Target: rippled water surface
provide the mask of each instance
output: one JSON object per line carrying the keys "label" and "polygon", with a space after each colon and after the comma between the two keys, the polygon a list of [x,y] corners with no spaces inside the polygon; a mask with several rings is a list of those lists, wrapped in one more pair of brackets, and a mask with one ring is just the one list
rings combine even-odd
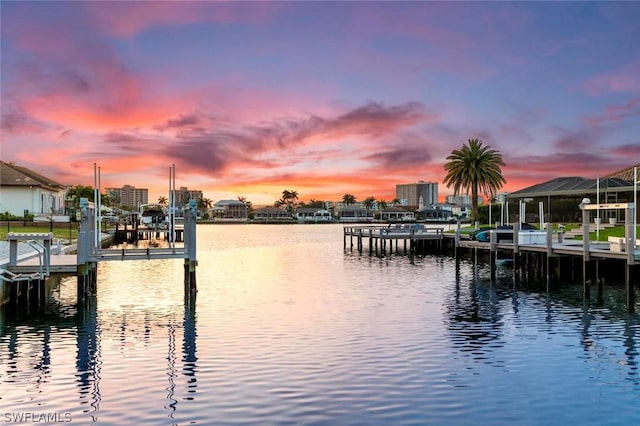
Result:
{"label": "rippled water surface", "polygon": [[384,258],[343,250],[342,225],[199,225],[198,230],[198,293],[194,304],[185,303],[181,260],[112,262],[99,265],[97,299],[83,310],[76,309],[75,277],[64,279],[53,289],[47,314],[24,319],[4,318],[0,328],[0,422],[16,421],[17,416],[57,416],[74,424],[285,424],[370,425],[375,424],[468,425],[632,424],[640,422],[640,380],[637,363],[640,329],[638,316],[624,314],[622,287],[607,288],[604,306],[584,305],[579,286],[556,288],[549,293],[534,292],[514,280],[510,269],[499,270],[497,283],[491,284],[487,270],[464,261],[457,267],[451,257],[391,255]]}

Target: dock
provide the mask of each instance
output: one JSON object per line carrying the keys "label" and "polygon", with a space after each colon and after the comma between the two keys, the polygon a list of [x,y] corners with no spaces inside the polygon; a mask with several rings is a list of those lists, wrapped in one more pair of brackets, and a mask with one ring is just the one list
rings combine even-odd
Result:
{"label": "dock", "polygon": [[[9,264],[0,267],[0,305],[6,304],[16,311],[38,310],[44,307],[45,281],[53,275],[76,276],[78,285],[77,290],[78,304],[82,305],[88,297],[96,295],[97,275],[97,263],[107,261],[123,261],[184,259],[184,271],[185,301],[195,297],[196,287],[196,222],[197,212],[195,200],[191,200],[184,210],[184,228],[174,228],[161,230],[142,228],[120,230],[123,234],[115,234],[111,241],[124,236],[125,240],[120,248],[103,248],[100,231],[96,226],[95,207],[84,197],[80,202],[82,214],[75,253],[53,253],[53,233],[9,233],[7,238],[9,242]],[[151,240],[155,237],[164,239],[167,247],[150,244],[146,247],[128,246],[125,232],[137,243],[142,240]],[[29,244],[34,250],[34,255],[18,258],[18,242]],[[175,245],[179,238],[183,245]]]}
{"label": "dock", "polygon": [[347,240],[349,240],[350,248],[353,249],[355,240],[358,251],[363,251],[364,240],[368,242],[368,247],[369,253],[373,253],[379,250],[384,254],[389,247],[390,253],[393,252],[395,243],[395,251],[398,252],[400,242],[405,252],[418,250],[429,244],[435,244],[441,248],[444,238],[444,228],[428,228],[420,224],[390,224],[388,225],[354,226],[345,226],[343,229],[343,237],[344,247],[347,248]]}
{"label": "dock", "polygon": [[[514,224],[511,239],[504,238],[505,230],[500,230],[501,238],[499,242],[497,232],[492,232],[489,243],[464,238],[458,223],[455,233],[445,233],[443,228],[427,228],[420,224],[395,224],[384,226],[344,226],[343,231],[344,248],[363,252],[366,246],[370,255],[382,255],[400,253],[414,254],[418,252],[430,251],[438,253],[453,253],[457,262],[464,253],[470,253],[474,256],[483,255],[488,258],[492,281],[496,275],[496,266],[499,260],[508,260],[513,262],[515,274],[536,275],[547,280],[547,287],[552,279],[560,279],[562,274],[569,273],[572,280],[582,278],[585,299],[590,296],[591,286],[595,285],[600,296],[606,273],[616,273],[624,276],[627,299],[627,309],[633,313],[635,302],[635,288],[640,286],[640,275],[638,269],[640,262],[640,239],[634,239],[632,219],[635,213],[634,204],[624,204],[582,205],[583,213],[582,240],[565,239],[563,231],[554,231],[552,223],[546,223],[543,230],[519,230],[519,223]],[[598,209],[626,209],[625,237],[611,237],[605,242],[590,241],[588,210]]]}

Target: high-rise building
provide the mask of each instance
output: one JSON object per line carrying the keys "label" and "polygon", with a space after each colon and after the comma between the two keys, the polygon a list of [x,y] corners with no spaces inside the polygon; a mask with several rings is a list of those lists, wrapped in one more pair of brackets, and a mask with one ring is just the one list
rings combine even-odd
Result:
{"label": "high-rise building", "polygon": [[[460,194],[456,195],[446,195],[446,202],[450,204],[461,206],[472,206],[472,197],[468,194]],[[483,198],[478,196],[478,204],[483,204]]]}
{"label": "high-rise building", "polygon": [[109,197],[111,197],[114,202],[122,206],[127,206],[136,210],[141,204],[148,204],[148,188],[136,188],[130,185],[125,185],[120,188],[106,188],[106,192]]}
{"label": "high-rise building", "polygon": [[417,183],[405,184],[396,184],[396,197],[404,204],[411,206],[417,206],[421,208],[425,206],[432,206],[438,203],[438,184],[435,182],[430,182],[418,181]]}
{"label": "high-rise building", "polygon": [[176,190],[176,206],[180,207],[187,204],[190,199],[199,200],[203,198],[203,192],[200,190],[191,190],[186,187],[181,187]]}

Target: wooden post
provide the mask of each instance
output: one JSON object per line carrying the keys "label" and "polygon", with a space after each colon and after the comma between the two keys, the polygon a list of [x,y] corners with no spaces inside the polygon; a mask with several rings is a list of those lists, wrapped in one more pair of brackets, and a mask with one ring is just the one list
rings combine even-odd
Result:
{"label": "wooden post", "polygon": [[635,217],[635,204],[631,207],[626,208],[625,215],[625,236],[627,256],[625,271],[625,282],[627,298],[627,311],[632,314],[635,310],[635,286],[632,277],[632,269],[635,264],[635,241],[634,239],[635,231],[633,222]]}
{"label": "wooden post", "polygon": [[600,307],[603,303],[604,289],[604,284],[605,280],[603,276],[597,280],[597,302],[596,302]]}
{"label": "wooden post", "polygon": [[549,291],[551,275],[550,270],[550,260],[553,255],[553,227],[551,223],[547,221],[546,226],[546,242],[547,248],[546,257],[545,262],[546,260],[546,271],[547,291]]}
{"label": "wooden post", "polygon": [[460,241],[461,227],[459,218],[457,218],[457,227],[455,232],[454,243],[454,256],[457,262],[459,259],[459,249],[458,249]]}
{"label": "wooden post", "polygon": [[590,298],[590,294],[589,271],[588,264],[590,260],[590,252],[589,229],[589,211],[581,204],[582,212],[582,219],[583,241],[583,295],[585,300],[588,300]]}
{"label": "wooden post", "polygon": [[184,240],[187,256],[185,264],[185,278],[188,278],[188,283],[184,283],[188,286],[189,293],[197,291],[196,278],[197,257],[196,254],[196,235],[197,213],[196,203],[194,199],[190,199],[188,205],[188,206],[184,208]]}
{"label": "wooden post", "polygon": [[625,276],[626,294],[626,298],[627,312],[631,313],[635,312],[635,287],[632,281],[632,272],[631,270],[632,266],[627,264],[625,268]]}
{"label": "wooden post", "polygon": [[346,242],[347,228],[345,227],[343,227],[343,249],[346,249]]}
{"label": "wooden post", "polygon": [[634,237],[635,233],[634,225],[635,209],[635,205],[631,207],[626,208],[625,213],[625,249],[627,253],[627,261],[628,265],[635,265],[635,241]]}
{"label": "wooden post", "polygon": [[514,258],[514,270],[519,271],[521,267],[521,260],[519,244],[519,237],[520,225],[522,218],[518,217],[518,221],[514,223],[513,228],[513,246],[514,254],[513,252]]}
{"label": "wooden post", "polygon": [[492,231],[490,233],[490,270],[491,280],[495,282],[496,274],[497,250],[497,233]]}
{"label": "wooden post", "polygon": [[95,222],[95,209],[89,203],[87,198],[81,198],[80,202],[81,220],[77,243],[77,302],[79,306],[83,305],[87,296],[88,290],[95,292],[95,283],[92,283],[97,272],[97,265],[92,261],[92,257],[94,244]]}
{"label": "wooden post", "polygon": [[46,283],[45,279],[41,279],[43,280],[39,280],[38,285],[39,302],[39,306],[41,310],[44,310],[46,303]]}

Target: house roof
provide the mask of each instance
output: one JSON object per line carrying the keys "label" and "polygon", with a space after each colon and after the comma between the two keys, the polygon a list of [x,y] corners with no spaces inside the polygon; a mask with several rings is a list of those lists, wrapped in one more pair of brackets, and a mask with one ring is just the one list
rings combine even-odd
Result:
{"label": "house roof", "polygon": [[[624,191],[629,191],[633,185],[633,168],[639,166],[633,166],[598,179],[589,179],[582,177],[563,177],[557,178],[522,189],[508,194],[506,198],[517,198],[568,195],[576,195],[588,193],[595,193],[599,187],[601,191],[617,192]],[[629,175],[631,179],[626,179]]]}
{"label": "house roof", "polygon": [[619,171],[613,173],[609,175],[605,176],[605,178],[618,178],[633,183],[634,175],[634,168],[636,168],[640,169],[640,163],[639,163],[635,165]]}
{"label": "house roof", "polygon": [[389,206],[391,207],[387,207],[382,210],[384,212],[400,212],[398,213],[405,212],[405,213],[409,212],[407,209],[399,207],[393,206]]}
{"label": "house roof", "polygon": [[238,200],[220,200],[214,204],[214,206],[219,207],[227,206],[232,205],[244,205],[246,204]]}
{"label": "house roof", "polygon": [[65,186],[28,168],[5,162],[0,161],[0,186],[38,186],[53,191],[57,191],[65,187]]}
{"label": "house roof", "polygon": [[315,208],[311,207],[313,208],[300,208],[296,209],[296,212],[301,213],[312,213],[320,212],[324,212],[328,211],[322,208]]}
{"label": "house roof", "polygon": [[284,209],[276,207],[264,207],[254,211],[254,213],[260,213],[258,212],[265,213],[270,213],[279,214],[277,213],[284,214],[289,214]]}

